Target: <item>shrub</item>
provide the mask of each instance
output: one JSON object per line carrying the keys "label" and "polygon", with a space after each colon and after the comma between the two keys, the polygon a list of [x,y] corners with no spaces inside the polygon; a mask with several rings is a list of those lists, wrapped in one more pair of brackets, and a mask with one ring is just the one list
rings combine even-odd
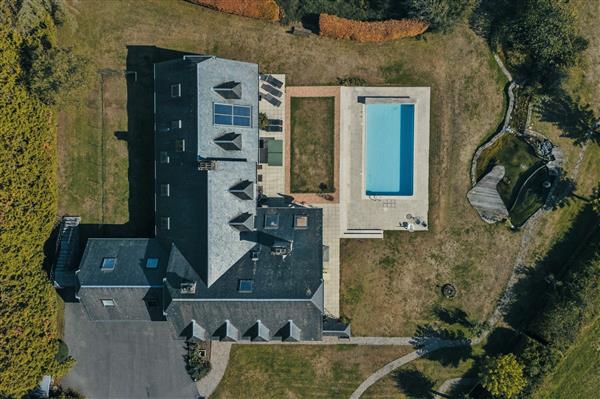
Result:
{"label": "shrub", "polygon": [[186,369],[191,378],[195,381],[197,381],[201,379],[209,373],[211,369],[211,365],[209,361],[204,356],[200,356],[200,351],[205,349],[202,345],[193,343],[187,343],[187,353],[185,357],[186,365]]}
{"label": "shrub", "polygon": [[428,26],[426,22],[415,19],[389,20],[385,21],[366,22],[346,19],[327,14],[321,14],[319,18],[319,27],[321,35],[334,38],[346,39],[350,39],[362,42],[378,42],[397,39],[405,37],[413,37],[423,33],[427,30]]}
{"label": "shrub", "polygon": [[367,82],[366,81],[365,79],[359,77],[353,76],[348,76],[346,77],[339,77],[336,79],[336,83],[341,86],[365,86]]}
{"label": "shrub", "polygon": [[253,18],[274,21],[278,21],[281,16],[280,8],[279,7],[275,0],[187,0],[193,3],[205,6],[223,12]]}
{"label": "shrub", "polygon": [[431,30],[436,30],[444,32],[450,31],[461,19],[465,18],[468,11],[472,9],[473,5],[473,0],[407,0],[406,2],[409,16],[429,22]]}
{"label": "shrub", "polygon": [[269,125],[269,120],[266,114],[262,112],[260,112],[259,115],[259,128],[266,131]]}

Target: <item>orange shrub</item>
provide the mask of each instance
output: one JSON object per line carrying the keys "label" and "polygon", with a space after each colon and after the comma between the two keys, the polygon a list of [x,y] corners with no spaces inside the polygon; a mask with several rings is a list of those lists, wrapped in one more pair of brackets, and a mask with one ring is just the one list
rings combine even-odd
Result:
{"label": "orange shrub", "polygon": [[187,0],[193,3],[201,5],[218,10],[219,11],[248,17],[273,21],[276,21],[280,19],[280,9],[275,0]]}
{"label": "orange shrub", "polygon": [[417,19],[409,19],[368,22],[347,19],[327,14],[320,14],[319,23],[320,35],[335,38],[351,39],[361,42],[378,42],[397,39],[405,37],[414,37],[426,31],[429,25],[425,22]]}

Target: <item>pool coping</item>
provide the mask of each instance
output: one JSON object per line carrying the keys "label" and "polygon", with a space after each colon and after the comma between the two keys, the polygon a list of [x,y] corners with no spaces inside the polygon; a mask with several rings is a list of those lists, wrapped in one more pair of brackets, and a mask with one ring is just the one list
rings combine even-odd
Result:
{"label": "pool coping", "polygon": [[[295,201],[302,203],[326,204],[339,203],[340,181],[339,172],[340,158],[340,86],[287,86],[285,92],[285,126],[284,131],[285,153],[285,192],[294,198]],[[316,193],[295,193],[291,191],[291,97],[334,97],[334,146],[333,150],[334,162],[333,171],[334,191],[326,194],[330,195],[333,199],[329,200]]]}

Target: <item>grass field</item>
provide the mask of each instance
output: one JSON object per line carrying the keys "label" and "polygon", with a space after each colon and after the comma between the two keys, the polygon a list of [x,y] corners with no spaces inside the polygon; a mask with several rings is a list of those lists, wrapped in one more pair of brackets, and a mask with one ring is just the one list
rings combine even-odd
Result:
{"label": "grass field", "polygon": [[238,345],[233,347],[229,364],[236,366],[228,368],[223,380],[212,397],[220,399],[255,398],[347,398],[368,375],[392,360],[413,350],[412,347],[337,345],[333,346],[258,346]]}
{"label": "grass field", "polygon": [[582,332],[580,336],[565,355],[555,372],[547,376],[541,388],[537,393],[535,398],[542,399],[559,399],[582,398],[590,398],[597,397],[600,384],[600,317],[590,326]]}
{"label": "grass field", "polygon": [[290,179],[291,193],[307,193],[334,192],[334,97],[319,97],[311,98],[291,97],[291,146]]}

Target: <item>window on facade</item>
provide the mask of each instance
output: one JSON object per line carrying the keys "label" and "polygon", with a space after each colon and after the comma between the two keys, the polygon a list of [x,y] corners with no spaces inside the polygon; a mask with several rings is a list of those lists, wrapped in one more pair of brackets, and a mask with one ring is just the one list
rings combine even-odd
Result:
{"label": "window on facade", "polygon": [[171,129],[181,129],[182,125],[182,121],[180,120],[174,120],[172,121],[171,122]]}
{"label": "window on facade", "polygon": [[101,302],[104,307],[114,307],[115,305],[115,301],[112,299],[101,299]]}
{"label": "window on facade", "polygon": [[249,293],[253,292],[253,280],[249,279],[240,279],[238,283],[238,292],[243,293]]}
{"label": "window on facade", "polygon": [[169,230],[170,228],[170,217],[161,217],[160,220],[160,225],[159,227],[164,230]]}
{"label": "window on facade", "polygon": [[171,86],[171,97],[175,98],[177,97],[181,97],[181,84],[174,84],[172,85]]}
{"label": "window on facade", "polygon": [[224,125],[231,126],[250,127],[251,125],[251,107],[247,106],[224,104],[214,103],[213,121],[215,125]]}
{"label": "window on facade", "polygon": [[170,195],[170,185],[168,184],[161,184],[160,187],[160,195],[163,197],[169,197]]}
{"label": "window on facade", "polygon": [[160,154],[160,163],[163,164],[167,164],[170,162],[170,158],[167,151],[161,151]]}
{"label": "window on facade", "polygon": [[146,263],[146,268],[153,269],[157,268],[158,267],[159,259],[157,258],[147,258]]}
{"label": "window on facade", "polygon": [[110,271],[114,269],[116,265],[116,258],[114,257],[106,257],[102,259],[101,269],[106,271]]}
{"label": "window on facade", "polygon": [[184,152],[185,150],[185,140],[183,139],[177,139],[175,143],[175,151],[178,152]]}

